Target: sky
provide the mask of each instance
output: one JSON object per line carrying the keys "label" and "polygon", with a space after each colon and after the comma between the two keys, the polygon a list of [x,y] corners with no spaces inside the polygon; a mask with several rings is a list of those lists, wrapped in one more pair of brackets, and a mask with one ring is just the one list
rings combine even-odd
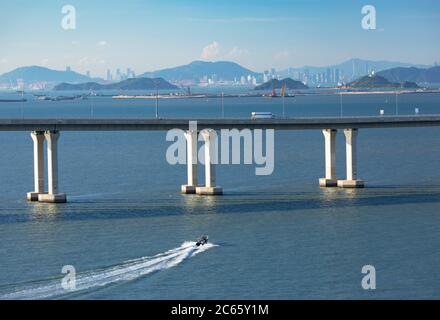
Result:
{"label": "sky", "polygon": [[[223,60],[234,61],[257,72],[271,68],[282,69],[307,65],[325,66],[339,63],[354,57],[375,60],[387,60],[430,65],[440,61],[440,0],[394,1],[388,0],[374,1],[342,0],[336,1],[320,0],[273,0],[269,1],[251,0],[188,0],[184,1],[170,0],[126,0],[122,1],[106,0],[0,0],[0,74],[21,66],[39,65],[63,71],[69,65],[73,70],[83,73],[90,71],[92,76],[105,77],[106,70],[131,68],[138,74],[163,68],[186,64],[194,60],[218,61]],[[376,29],[367,29],[362,28],[362,21],[366,15],[361,13],[365,4],[374,6],[376,13]],[[75,8],[75,29],[65,29],[62,23],[68,14],[61,9],[69,4]]]}

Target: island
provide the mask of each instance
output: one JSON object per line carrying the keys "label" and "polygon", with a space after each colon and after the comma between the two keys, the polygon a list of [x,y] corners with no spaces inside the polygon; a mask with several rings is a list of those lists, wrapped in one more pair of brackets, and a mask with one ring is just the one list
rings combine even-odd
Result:
{"label": "island", "polygon": [[255,87],[254,90],[265,90],[280,89],[284,86],[286,86],[286,89],[308,89],[308,86],[303,84],[301,81],[297,81],[290,78],[286,78],[281,80],[276,79],[272,79],[262,84]]}
{"label": "island", "polygon": [[379,75],[367,75],[369,76],[364,76],[348,84],[347,83],[347,87],[352,88],[369,88],[367,89],[374,88],[420,88],[416,83],[408,81],[401,83],[397,83],[391,82],[384,77]]}
{"label": "island", "polygon": [[129,78],[131,79],[124,80],[120,82],[108,84],[102,84],[94,82],[90,82],[77,84],[62,83],[57,85],[52,89],[55,91],[87,91],[94,90],[92,91],[103,90],[153,90],[157,89],[162,90],[174,90],[178,89],[178,87],[168,82],[162,78]]}

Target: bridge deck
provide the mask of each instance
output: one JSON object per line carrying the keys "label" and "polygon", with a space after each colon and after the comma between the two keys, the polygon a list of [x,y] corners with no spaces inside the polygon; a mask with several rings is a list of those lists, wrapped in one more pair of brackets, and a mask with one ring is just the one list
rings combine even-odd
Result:
{"label": "bridge deck", "polygon": [[175,128],[188,129],[188,121],[197,121],[199,129],[209,128],[216,129],[229,129],[234,128],[241,129],[245,128],[256,129],[296,130],[315,129],[320,129],[327,128],[331,129],[354,128],[381,128],[414,127],[440,126],[440,115],[418,115],[416,116],[380,116],[358,117],[324,117],[276,119],[260,119],[256,120],[248,119],[240,119],[236,118],[232,119],[185,119],[181,118],[177,119],[149,119],[143,118],[131,119],[127,118],[123,119],[74,119],[0,119],[0,131],[44,131],[49,130],[72,131],[124,131],[128,130],[149,131],[167,130]]}

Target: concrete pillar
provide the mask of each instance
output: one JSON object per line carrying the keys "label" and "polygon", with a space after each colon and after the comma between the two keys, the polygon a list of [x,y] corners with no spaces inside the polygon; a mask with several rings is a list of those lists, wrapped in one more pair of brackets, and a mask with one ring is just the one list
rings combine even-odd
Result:
{"label": "concrete pillar", "polygon": [[323,133],[325,141],[325,178],[319,179],[319,185],[322,187],[333,187],[337,186],[336,167],[336,139],[337,129],[323,129]]}
{"label": "concrete pillar", "polygon": [[346,180],[338,180],[338,186],[346,188],[360,188],[364,187],[364,181],[357,179],[357,136],[358,130],[350,128],[348,129],[344,129],[344,133],[346,140]]}
{"label": "concrete pillar", "polygon": [[45,137],[47,141],[47,159],[48,163],[47,167],[48,171],[48,194],[39,194],[38,200],[41,202],[58,203],[62,203],[66,202],[66,195],[63,193],[59,193],[58,186],[58,147],[59,131],[45,131]]}
{"label": "concrete pillar", "polygon": [[204,141],[205,161],[205,186],[197,187],[196,192],[197,194],[206,195],[219,195],[223,193],[223,191],[221,187],[216,186],[216,179],[214,158],[216,152],[215,147],[216,149],[216,132],[210,129],[202,131]]}
{"label": "concrete pillar", "polygon": [[196,188],[198,184],[197,159],[198,153],[197,147],[197,143],[198,139],[197,130],[191,129],[185,132],[185,136],[187,144],[187,176],[188,180],[186,185],[181,185],[181,192],[185,194],[192,194],[196,193]]}
{"label": "concrete pillar", "polygon": [[45,193],[44,190],[44,139],[45,139],[43,131],[31,131],[31,137],[33,141],[34,151],[34,192],[27,192],[27,201],[38,201],[39,194]]}

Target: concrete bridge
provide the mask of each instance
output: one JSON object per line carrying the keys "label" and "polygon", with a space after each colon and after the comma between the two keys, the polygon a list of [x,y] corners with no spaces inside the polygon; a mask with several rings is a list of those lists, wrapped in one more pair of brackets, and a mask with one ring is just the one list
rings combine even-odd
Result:
{"label": "concrete bridge", "polygon": [[[212,161],[213,147],[213,131],[223,129],[240,129],[311,130],[322,130],[324,136],[325,158],[325,177],[318,180],[321,187],[332,187],[355,188],[364,187],[364,182],[357,177],[357,138],[358,130],[362,128],[394,128],[440,126],[440,115],[418,115],[416,116],[392,116],[305,118],[281,119],[260,119],[256,120],[248,119],[0,119],[0,131],[30,131],[34,146],[34,191],[27,193],[27,200],[54,203],[66,202],[66,195],[58,190],[58,141],[61,131],[162,131],[176,128],[184,130],[187,143],[187,155],[188,183],[181,188],[182,193],[195,193],[205,195],[213,195],[222,194],[222,189],[215,184],[215,166]],[[199,128],[203,129],[208,128],[213,130],[203,132],[205,144],[205,185],[199,187],[197,176],[197,148],[198,132],[189,129],[189,121],[196,121]],[[336,175],[336,134],[338,129],[342,129],[344,133],[346,142],[346,179],[338,179]],[[48,182],[48,191],[44,190],[44,140],[47,140]]]}

